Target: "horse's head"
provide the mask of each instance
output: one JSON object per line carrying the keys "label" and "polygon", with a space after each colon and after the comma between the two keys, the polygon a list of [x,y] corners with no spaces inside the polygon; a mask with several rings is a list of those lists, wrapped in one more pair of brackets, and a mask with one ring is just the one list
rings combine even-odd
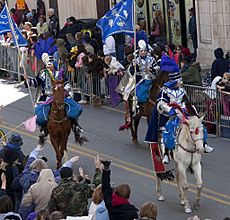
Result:
{"label": "horse's head", "polygon": [[203,150],[203,135],[204,137],[203,130],[203,126],[202,122],[204,118],[204,116],[200,118],[198,116],[194,115],[195,116],[190,116],[189,119],[185,119],[187,120],[183,123],[186,123],[188,125],[190,133],[191,140],[196,147],[197,151],[202,152]]}
{"label": "horse's head", "polygon": [[64,108],[64,79],[60,80],[53,80],[52,83],[52,88],[54,100],[58,107],[60,109]]}

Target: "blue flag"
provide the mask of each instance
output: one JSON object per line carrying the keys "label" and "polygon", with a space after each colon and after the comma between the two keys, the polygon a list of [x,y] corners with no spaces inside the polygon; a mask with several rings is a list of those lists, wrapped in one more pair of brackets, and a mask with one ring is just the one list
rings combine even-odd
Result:
{"label": "blue flag", "polygon": [[14,43],[16,46],[18,42],[19,47],[20,46],[27,46],[27,42],[25,38],[23,36],[12,18],[9,13],[7,6],[5,5],[1,13],[0,14],[0,34],[4,34],[8,32],[11,32],[13,37]]}
{"label": "blue flag", "polygon": [[134,14],[133,10],[134,4],[134,0],[122,0],[117,4],[116,4],[114,8],[109,11],[97,22],[97,26],[101,29],[102,33],[102,39],[105,43],[105,39],[109,36],[113,34],[120,33],[132,33],[134,32],[133,27],[134,29]]}

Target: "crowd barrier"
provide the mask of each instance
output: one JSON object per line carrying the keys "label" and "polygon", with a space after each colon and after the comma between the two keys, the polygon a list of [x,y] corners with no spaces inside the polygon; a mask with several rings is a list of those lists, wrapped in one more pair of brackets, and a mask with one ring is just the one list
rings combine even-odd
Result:
{"label": "crowd barrier", "polygon": [[219,136],[230,138],[230,93],[211,89],[210,88],[190,85],[184,85],[186,91],[192,103],[196,108],[200,115],[205,115],[204,121],[207,125],[207,127],[211,130],[215,130],[216,135]]}
{"label": "crowd barrier", "polygon": [[[204,121],[209,129],[213,128],[218,136],[222,135],[222,136],[230,138],[230,93],[220,91],[211,89],[207,87],[203,87],[191,85],[184,85],[186,91],[192,103],[197,109],[200,115],[204,114],[205,116]],[[91,107],[97,106],[101,104],[101,100],[106,98],[110,98],[111,88],[108,82],[117,83],[121,80],[121,75],[111,80],[110,76],[105,77],[102,75],[88,74],[85,68],[73,68],[67,67],[67,75],[68,79],[72,86],[75,94],[79,94],[79,98],[80,97],[88,101]],[[25,67],[24,69],[20,67],[20,63],[19,54],[18,50],[15,48],[0,46],[0,69],[8,72],[12,74],[16,74],[19,72],[22,76],[25,70],[29,76],[33,77],[41,70],[43,66],[42,62],[37,60],[34,56],[28,55],[28,52],[24,53],[24,55],[22,51],[20,58],[24,56]]]}

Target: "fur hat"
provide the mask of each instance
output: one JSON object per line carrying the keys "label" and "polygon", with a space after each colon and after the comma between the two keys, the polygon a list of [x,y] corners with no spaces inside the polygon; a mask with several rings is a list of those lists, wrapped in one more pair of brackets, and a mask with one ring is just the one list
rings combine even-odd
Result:
{"label": "fur hat", "polygon": [[178,66],[174,60],[167,56],[163,56],[161,60],[160,66],[160,71],[164,71],[169,73],[169,80],[172,81],[177,80],[181,80],[182,78],[180,71]]}
{"label": "fur hat", "polygon": [[73,170],[71,168],[67,167],[63,167],[62,169],[61,167],[60,175],[62,179],[67,179],[72,177],[73,175]]}
{"label": "fur hat", "polygon": [[21,148],[19,147],[23,145],[23,141],[20,135],[18,135],[12,134],[10,138],[9,138],[7,143],[6,144],[7,147],[13,149],[18,150]]}
{"label": "fur hat", "polygon": [[40,159],[36,159],[36,160],[32,162],[30,166],[30,170],[37,172],[39,172],[43,169],[47,169],[48,167],[44,160]]}
{"label": "fur hat", "polygon": [[16,150],[8,147],[7,146],[3,148],[0,153],[0,157],[4,162],[12,164],[13,163],[18,159],[20,155],[19,151]]}

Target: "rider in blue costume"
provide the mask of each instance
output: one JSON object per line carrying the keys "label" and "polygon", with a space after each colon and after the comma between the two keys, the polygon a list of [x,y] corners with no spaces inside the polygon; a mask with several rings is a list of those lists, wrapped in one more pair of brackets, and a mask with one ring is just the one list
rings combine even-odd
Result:
{"label": "rider in blue costume", "polygon": [[[157,102],[155,107],[153,111],[151,121],[146,135],[145,142],[158,144],[159,141],[158,137],[159,131],[162,132],[165,128],[165,126],[171,116],[177,115],[175,108],[169,106],[170,103],[175,103],[179,105],[183,109],[185,109],[185,103],[183,102],[183,98],[186,94],[185,90],[181,85],[182,80],[180,71],[177,64],[170,57],[166,56],[162,56],[161,63],[160,71],[168,72],[169,76],[169,82],[165,83],[158,96]],[[205,141],[204,144],[204,151],[208,153],[213,151],[214,149],[209,146]],[[167,149],[165,149],[165,153],[163,163],[169,163],[169,153]]]}
{"label": "rider in blue costume", "polygon": [[135,69],[135,64],[136,66],[136,73],[137,71],[136,80],[136,92],[137,98],[139,103],[144,103],[148,101],[148,93],[156,76],[158,71],[160,68],[154,57],[149,54],[149,49],[147,44],[142,40],[141,39],[138,43],[139,49],[135,52],[139,52],[137,57],[131,65],[129,69],[130,72],[133,76]]}
{"label": "rider in blue costume", "polygon": [[[71,99],[73,99],[73,91],[71,86],[67,78],[64,73],[64,69],[58,70],[58,66],[57,61],[55,61],[53,57],[48,55],[49,54],[44,53],[42,56],[42,60],[46,67],[45,69],[41,70],[35,78],[30,78],[29,79],[27,75],[24,76],[29,84],[29,86],[33,86],[37,89],[36,93],[35,102],[35,110],[36,112],[36,107],[43,102],[45,102],[52,98],[52,80],[59,80],[64,79],[64,87],[66,94],[66,98]],[[82,108],[79,104],[74,102],[74,100],[72,100],[72,104],[79,107],[79,113],[74,120],[72,117],[72,127],[74,134],[78,133],[79,134],[82,130],[78,123],[78,118],[82,112]],[[47,136],[48,132],[45,124],[40,127],[40,136],[43,137]],[[26,86],[27,88],[27,84],[26,82]]]}

